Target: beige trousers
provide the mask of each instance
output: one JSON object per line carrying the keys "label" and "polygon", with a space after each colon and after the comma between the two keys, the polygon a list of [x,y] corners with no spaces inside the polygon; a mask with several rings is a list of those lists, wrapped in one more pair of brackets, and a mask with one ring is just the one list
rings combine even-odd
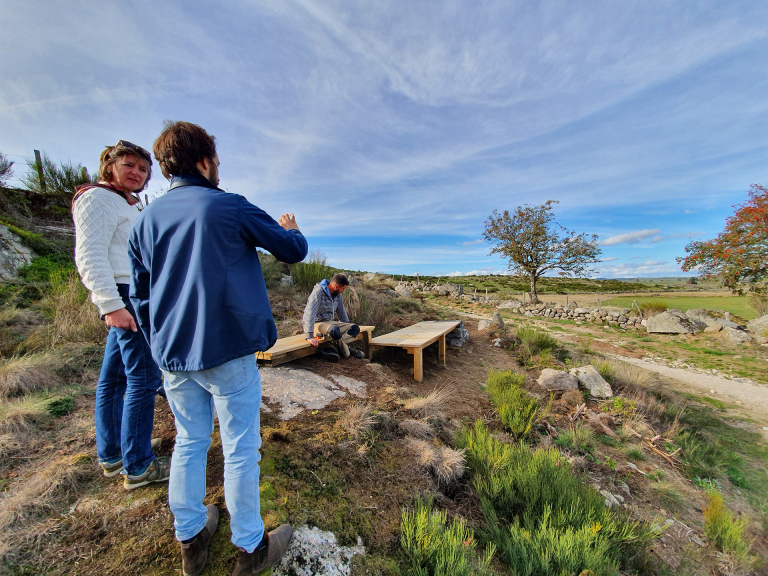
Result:
{"label": "beige trousers", "polygon": [[342,357],[347,358],[350,356],[349,349],[346,342],[352,341],[353,337],[347,335],[347,332],[356,324],[337,321],[331,321],[329,322],[325,322],[315,323],[314,328],[315,335],[327,336],[332,327],[338,327],[339,331],[342,335],[342,339],[333,339],[332,343],[334,347]]}

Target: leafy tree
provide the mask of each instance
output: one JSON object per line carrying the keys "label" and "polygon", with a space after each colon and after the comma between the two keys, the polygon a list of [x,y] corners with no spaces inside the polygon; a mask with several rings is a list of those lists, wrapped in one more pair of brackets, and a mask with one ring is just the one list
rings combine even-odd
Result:
{"label": "leafy tree", "polygon": [[768,277],[768,188],[754,183],[750,188],[748,201],[737,207],[735,214],[727,218],[725,228],[715,239],[703,241],[693,241],[684,248],[688,256],[676,258],[684,271],[698,270],[701,276],[719,279],[724,285],[732,290],[739,290],[740,285],[747,282],[757,282]]}
{"label": "leafy tree", "polygon": [[514,274],[529,277],[532,302],[538,301],[536,290],[537,280],[546,272],[556,270],[562,276],[582,276],[589,272],[589,265],[598,261],[601,251],[597,244],[597,235],[576,234],[555,223],[552,207],[557,201],[550,200],[539,206],[518,206],[513,212],[505,211],[501,214],[495,210],[485,223],[484,240],[492,245],[489,255],[500,254],[509,259],[509,268]]}
{"label": "leafy tree", "polygon": [[81,164],[74,165],[70,162],[63,162],[58,165],[43,152],[42,159],[42,167],[43,181],[40,177],[40,166],[37,160],[28,161],[29,172],[22,179],[23,184],[30,190],[39,193],[62,196],[72,195],[78,185],[97,181],[96,175],[92,178]]}
{"label": "leafy tree", "polygon": [[13,170],[12,167],[14,162],[8,160],[4,154],[0,153],[0,186],[5,186],[8,181],[13,174]]}

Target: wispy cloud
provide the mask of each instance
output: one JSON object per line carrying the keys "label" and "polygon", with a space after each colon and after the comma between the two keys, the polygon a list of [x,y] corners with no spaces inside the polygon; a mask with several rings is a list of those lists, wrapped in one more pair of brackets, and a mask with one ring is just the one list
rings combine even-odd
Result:
{"label": "wispy cloud", "polygon": [[642,240],[660,233],[661,231],[658,229],[647,230],[647,229],[612,236],[604,240],[600,241],[600,245],[605,246],[610,246],[623,243],[636,243]]}
{"label": "wispy cloud", "polygon": [[485,241],[481,239],[476,240],[464,242],[461,243],[462,246],[470,246],[474,245],[481,244]]}

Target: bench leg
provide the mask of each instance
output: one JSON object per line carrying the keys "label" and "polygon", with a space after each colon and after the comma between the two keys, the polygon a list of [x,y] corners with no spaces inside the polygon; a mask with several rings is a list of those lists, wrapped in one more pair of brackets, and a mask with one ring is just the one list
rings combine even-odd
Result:
{"label": "bench leg", "polygon": [[363,333],[363,350],[367,359],[372,360],[372,354],[373,350],[370,344],[371,337],[371,333],[367,331]]}
{"label": "bench leg", "polygon": [[446,334],[440,336],[438,343],[439,343],[439,360],[444,366],[446,361]]}
{"label": "bench leg", "polygon": [[418,382],[422,382],[423,378],[423,357],[421,348],[413,348],[414,364],[414,379]]}

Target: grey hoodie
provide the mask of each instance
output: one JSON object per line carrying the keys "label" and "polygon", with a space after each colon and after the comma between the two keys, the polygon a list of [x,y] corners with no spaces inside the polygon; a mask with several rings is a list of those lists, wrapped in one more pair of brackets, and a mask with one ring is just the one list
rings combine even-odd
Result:
{"label": "grey hoodie", "polygon": [[342,294],[338,294],[332,297],[328,288],[329,280],[325,279],[315,285],[313,290],[308,299],[303,316],[303,327],[308,338],[314,337],[314,324],[317,322],[333,321],[336,314],[340,322],[350,322],[343,303]]}

